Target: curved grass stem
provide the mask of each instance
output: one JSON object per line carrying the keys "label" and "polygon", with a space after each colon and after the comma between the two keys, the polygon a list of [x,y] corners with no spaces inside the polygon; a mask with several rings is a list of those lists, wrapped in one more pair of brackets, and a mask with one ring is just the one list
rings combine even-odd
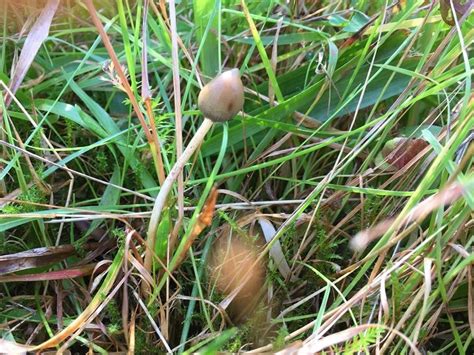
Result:
{"label": "curved grass stem", "polygon": [[214,122],[209,119],[205,118],[186,148],[176,162],[163,183],[154,204],[148,229],[147,236],[147,251],[146,249],[144,264],[147,271],[151,272],[156,239],[156,234],[162,211],[166,204],[167,199],[174,183],[180,174],[185,165],[189,160],[198,147],[202,144],[205,136],[212,126]]}

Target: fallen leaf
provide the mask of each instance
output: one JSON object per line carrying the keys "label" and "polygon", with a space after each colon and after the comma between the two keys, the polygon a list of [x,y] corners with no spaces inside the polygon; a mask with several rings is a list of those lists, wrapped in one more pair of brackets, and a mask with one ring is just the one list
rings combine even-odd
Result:
{"label": "fallen leaf", "polygon": [[422,151],[429,145],[425,140],[418,138],[414,139],[402,137],[397,137],[387,142],[382,149],[382,151],[376,156],[376,164],[381,166],[384,170],[398,170],[404,167]]}

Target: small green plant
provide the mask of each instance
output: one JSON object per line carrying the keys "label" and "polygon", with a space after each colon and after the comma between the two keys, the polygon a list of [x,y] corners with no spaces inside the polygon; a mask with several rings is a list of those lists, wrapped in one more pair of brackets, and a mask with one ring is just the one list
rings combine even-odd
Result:
{"label": "small green plant", "polygon": [[249,334],[250,330],[249,328],[245,326],[240,326],[242,327],[239,327],[236,333],[228,342],[223,348],[226,351],[230,353],[238,353],[241,351],[242,347],[246,342],[246,340]]}
{"label": "small green plant", "polygon": [[[370,195],[365,199],[365,200],[363,208],[364,208],[364,223],[363,228],[368,228],[376,222],[376,218],[379,216],[380,212],[380,207],[382,202],[382,198],[380,196]],[[358,215],[358,220],[360,217],[360,215]]]}
{"label": "small green plant", "polygon": [[65,123],[66,130],[65,139],[65,143],[69,146],[75,146],[75,132],[74,127],[75,129],[75,125],[72,121],[66,120]]}
{"label": "small green plant", "polygon": [[147,334],[143,331],[139,329],[138,329],[135,336],[135,353],[138,354],[162,354],[163,352],[157,346],[150,342],[148,334]]}
{"label": "small green plant", "polygon": [[112,236],[118,240],[118,244],[122,246],[125,241],[126,237],[126,234],[124,230],[119,228],[114,228],[112,231]]}
{"label": "small green plant", "polygon": [[95,165],[99,172],[103,173],[107,173],[110,172],[110,167],[109,158],[104,150],[99,150],[96,155],[95,158]]}
{"label": "small green plant", "polygon": [[10,204],[2,207],[1,212],[4,214],[15,214],[22,213],[22,207],[16,204]]}
{"label": "small green plant", "polygon": [[121,332],[121,328],[120,323],[110,323],[107,327],[107,329],[108,333],[112,335],[116,335],[120,333]]}
{"label": "small green plant", "polygon": [[33,186],[20,194],[19,194],[16,200],[19,202],[14,202],[8,205],[2,206],[1,212],[7,214],[30,213],[41,210],[43,208],[34,204],[39,204],[46,203],[46,197],[42,191],[35,186]]}
{"label": "small green plant", "polygon": [[373,345],[377,340],[381,338],[381,337],[384,332],[384,328],[370,327],[366,331],[362,332],[358,335],[350,342],[345,346],[343,351],[344,355],[351,355],[359,352],[363,352],[367,354],[371,354],[370,353],[369,347]]}
{"label": "small green plant", "polygon": [[273,348],[276,352],[277,351],[284,348],[286,342],[285,341],[285,337],[289,334],[288,330],[286,326],[281,326],[278,330],[278,331],[275,338],[272,343],[273,344]]}
{"label": "small green plant", "polygon": [[107,304],[106,309],[106,313],[112,323],[116,324],[120,324],[120,323],[122,319],[121,311],[119,308],[115,299],[113,299]]}

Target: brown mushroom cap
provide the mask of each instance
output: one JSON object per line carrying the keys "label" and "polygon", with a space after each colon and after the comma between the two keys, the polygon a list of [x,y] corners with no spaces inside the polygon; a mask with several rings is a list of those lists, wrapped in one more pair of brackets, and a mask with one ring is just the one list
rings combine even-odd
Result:
{"label": "brown mushroom cap", "polygon": [[238,69],[233,69],[224,72],[217,76],[201,89],[198,99],[198,106],[204,116],[215,122],[223,122],[232,119],[238,112],[242,110],[244,101],[244,90],[242,82],[240,78],[240,74]]}

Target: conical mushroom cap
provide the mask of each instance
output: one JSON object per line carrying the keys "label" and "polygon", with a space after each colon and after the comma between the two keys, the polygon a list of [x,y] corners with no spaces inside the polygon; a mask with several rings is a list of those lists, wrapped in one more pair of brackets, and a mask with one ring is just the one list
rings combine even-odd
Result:
{"label": "conical mushroom cap", "polygon": [[198,106],[204,116],[215,122],[223,122],[232,119],[238,112],[242,110],[244,101],[244,90],[242,82],[240,78],[240,74],[238,69],[233,69],[224,72],[217,76],[201,89],[198,99]]}

